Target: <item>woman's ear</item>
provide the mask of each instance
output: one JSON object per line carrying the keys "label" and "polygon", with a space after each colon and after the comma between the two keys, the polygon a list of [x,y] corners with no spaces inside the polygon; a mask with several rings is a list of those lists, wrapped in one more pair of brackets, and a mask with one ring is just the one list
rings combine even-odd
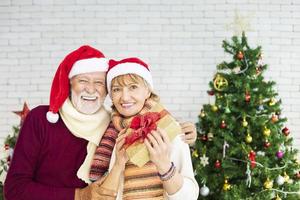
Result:
{"label": "woman's ear", "polygon": [[112,93],[113,92],[108,93],[109,97],[111,100],[111,102],[113,102],[113,98]]}

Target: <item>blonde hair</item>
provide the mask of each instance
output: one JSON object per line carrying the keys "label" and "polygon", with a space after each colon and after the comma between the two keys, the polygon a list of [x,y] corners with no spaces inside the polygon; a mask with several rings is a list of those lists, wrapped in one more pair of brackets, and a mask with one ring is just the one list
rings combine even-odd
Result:
{"label": "blonde hair", "polygon": [[151,93],[149,98],[157,102],[159,102],[160,99],[158,95],[154,93],[152,89],[146,80],[140,76],[136,74],[130,73],[131,74],[127,74],[121,75],[116,77],[112,80],[111,87],[115,84],[117,84],[121,86],[125,86],[131,83],[139,84],[143,84],[149,89]]}

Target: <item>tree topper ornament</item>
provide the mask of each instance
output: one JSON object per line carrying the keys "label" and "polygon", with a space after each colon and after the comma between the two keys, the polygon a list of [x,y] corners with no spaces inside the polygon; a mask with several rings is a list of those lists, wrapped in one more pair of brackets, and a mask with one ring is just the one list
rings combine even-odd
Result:
{"label": "tree topper ornament", "polygon": [[235,11],[235,14],[234,21],[226,26],[227,30],[232,30],[234,33],[234,35],[238,36],[242,35],[242,32],[249,32],[253,31],[250,24],[250,19],[254,18],[253,17],[253,14],[247,16],[243,16],[238,13],[238,11]]}

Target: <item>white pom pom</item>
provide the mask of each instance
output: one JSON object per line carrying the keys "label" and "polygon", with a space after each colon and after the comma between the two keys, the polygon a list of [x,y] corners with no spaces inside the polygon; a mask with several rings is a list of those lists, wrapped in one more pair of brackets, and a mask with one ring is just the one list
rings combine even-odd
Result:
{"label": "white pom pom", "polygon": [[47,120],[51,123],[56,123],[58,121],[59,117],[60,116],[56,113],[54,113],[50,111],[48,111],[46,115]]}

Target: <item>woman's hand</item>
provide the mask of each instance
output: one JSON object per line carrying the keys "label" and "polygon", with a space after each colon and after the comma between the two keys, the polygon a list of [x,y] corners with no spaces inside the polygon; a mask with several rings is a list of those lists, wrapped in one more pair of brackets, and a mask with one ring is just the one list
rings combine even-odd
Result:
{"label": "woman's hand", "polygon": [[159,173],[162,174],[166,173],[170,168],[171,167],[170,154],[171,146],[167,133],[163,130],[157,127],[157,131],[152,131],[151,134],[148,134],[147,137],[144,142],[149,152],[150,156],[150,160],[155,164],[157,168]]}
{"label": "woman's hand", "polygon": [[129,159],[124,147],[125,139],[126,135],[125,133],[126,129],[123,129],[119,134],[117,139],[116,140],[116,161],[115,165],[119,167],[123,170],[125,169],[125,165],[126,163]]}
{"label": "woman's hand", "polygon": [[[164,177],[167,172],[168,179],[162,180],[164,191],[166,191],[169,195],[173,195],[174,194],[182,188],[183,182],[183,176],[177,170],[173,168],[174,171],[172,173],[172,165],[170,160],[171,146],[168,135],[167,134],[164,130],[157,128],[157,131],[150,132],[153,134],[148,134],[147,137],[148,137],[144,142],[148,150],[150,155],[150,159],[156,166],[159,174],[164,175]],[[171,168],[171,173],[169,171]]]}

